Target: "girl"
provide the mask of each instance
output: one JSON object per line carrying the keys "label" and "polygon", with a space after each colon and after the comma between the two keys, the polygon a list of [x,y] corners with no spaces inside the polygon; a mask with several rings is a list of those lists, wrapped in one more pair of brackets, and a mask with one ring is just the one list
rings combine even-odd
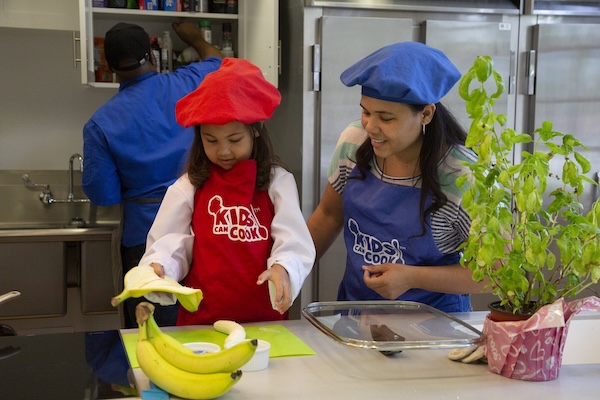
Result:
{"label": "girl", "polygon": [[[300,209],[296,184],[293,175],[284,169],[279,159],[275,156],[264,124],[279,104],[281,96],[277,89],[264,79],[261,71],[246,60],[226,58],[219,70],[208,75],[195,91],[180,100],[176,107],[177,122],[186,127],[195,125],[195,138],[190,152],[185,174],[169,188],[148,236],[147,249],[139,265],[150,264],[160,277],[166,275],[204,292],[198,311],[191,313],[180,306],[177,325],[210,324],[219,319],[227,319],[244,322],[287,319],[287,312],[314,263],[315,249]],[[145,296],[152,301],[165,301],[166,294],[151,293]]]}

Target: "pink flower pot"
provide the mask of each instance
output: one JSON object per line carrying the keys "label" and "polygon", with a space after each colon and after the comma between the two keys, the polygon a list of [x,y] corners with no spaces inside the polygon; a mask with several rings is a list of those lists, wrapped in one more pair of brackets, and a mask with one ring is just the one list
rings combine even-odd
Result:
{"label": "pink flower pot", "polygon": [[540,309],[527,320],[498,322],[491,319],[489,314],[484,323],[483,330],[486,341],[484,352],[488,360],[488,369],[493,372],[512,379],[535,381],[548,381],[558,378],[562,360],[562,355],[571,317],[580,311],[587,310],[593,310],[600,311],[600,299],[594,296],[568,303],[561,299]]}

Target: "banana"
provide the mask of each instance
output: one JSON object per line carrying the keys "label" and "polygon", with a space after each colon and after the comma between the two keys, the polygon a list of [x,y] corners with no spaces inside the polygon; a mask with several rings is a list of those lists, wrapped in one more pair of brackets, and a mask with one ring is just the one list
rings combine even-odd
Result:
{"label": "banana", "polygon": [[163,358],[158,352],[148,337],[147,321],[139,324],[139,338],[136,349],[136,356],[141,369],[151,381],[162,389],[171,394],[186,399],[192,399],[196,400],[205,399],[213,399],[222,395],[229,391],[242,375],[241,371],[206,374],[196,374],[182,370],[172,365]]}
{"label": "banana", "polygon": [[124,290],[118,295],[112,298],[111,304],[115,307],[128,298],[133,297],[140,297],[150,292],[166,292],[174,294],[182,306],[188,311],[193,312],[197,310],[202,298],[202,294],[201,290],[183,286],[173,279],[167,276],[161,278],[155,273],[153,268],[149,265],[141,265],[133,268],[127,272],[124,278]]}
{"label": "banana", "polygon": [[243,326],[233,321],[229,320],[219,320],[213,323],[214,329],[220,332],[228,335],[224,343],[224,348],[227,349],[242,341],[246,338],[246,334],[245,330]]}
{"label": "banana", "polygon": [[220,352],[197,354],[166,333],[162,332],[151,314],[148,320],[147,325],[149,339],[159,354],[169,363],[183,370],[194,373],[210,374],[220,372],[233,372],[238,370],[250,360],[254,354],[257,348],[257,340],[246,340],[239,342],[235,345]]}

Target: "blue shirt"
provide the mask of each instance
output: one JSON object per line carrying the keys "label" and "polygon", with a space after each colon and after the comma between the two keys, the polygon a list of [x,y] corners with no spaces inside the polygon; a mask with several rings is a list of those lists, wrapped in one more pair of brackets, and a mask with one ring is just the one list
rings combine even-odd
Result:
{"label": "blue shirt", "polygon": [[146,243],[146,238],[167,188],[182,174],[190,147],[194,137],[193,128],[184,128],[175,121],[175,105],[178,100],[196,88],[207,74],[218,69],[222,60],[217,57],[210,57],[200,62],[193,63],[168,74],[150,73],[121,84],[119,92],[97,110],[85,125],[83,131],[84,165],[82,179],[83,190],[95,205],[108,206],[124,203],[122,244],[128,248]]}

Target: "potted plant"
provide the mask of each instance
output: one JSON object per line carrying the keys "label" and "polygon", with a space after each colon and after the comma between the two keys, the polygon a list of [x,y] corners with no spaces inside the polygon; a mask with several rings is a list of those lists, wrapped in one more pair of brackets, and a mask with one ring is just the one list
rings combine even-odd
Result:
{"label": "potted plant", "polygon": [[[544,122],[532,135],[517,132],[506,126],[507,116],[493,112],[494,102],[505,92],[501,74],[494,70],[492,58],[480,55],[459,83],[459,94],[466,102],[466,109],[472,121],[465,144],[477,154],[477,161],[470,165],[470,174],[459,178],[458,185],[469,185],[463,198],[463,204],[472,221],[469,238],[463,245],[461,263],[472,271],[474,281],[487,281],[487,286],[498,299],[497,306],[512,315],[537,316],[521,323],[491,324],[487,319],[484,328],[490,352],[490,334],[514,325],[520,327],[505,333],[505,340],[511,340],[522,330],[537,331],[547,325],[543,317],[550,312],[549,307],[563,308],[565,320],[564,330],[555,334],[566,334],[569,316],[581,309],[600,309],[600,303],[596,297],[589,298],[585,305],[567,306],[564,300],[578,295],[600,278],[600,203],[597,199],[586,214],[579,199],[586,183],[596,184],[584,174],[590,171],[590,162],[578,151],[586,147],[573,135],[554,131],[551,122]],[[521,154],[521,162],[512,162],[513,149],[518,146],[528,146]],[[533,377],[532,381],[557,378],[557,370],[542,377]],[[550,167],[551,161],[554,166],[562,164],[562,174],[553,174]],[[533,372],[529,370],[519,375],[524,376]],[[559,341],[558,349],[562,354],[562,345]]]}

